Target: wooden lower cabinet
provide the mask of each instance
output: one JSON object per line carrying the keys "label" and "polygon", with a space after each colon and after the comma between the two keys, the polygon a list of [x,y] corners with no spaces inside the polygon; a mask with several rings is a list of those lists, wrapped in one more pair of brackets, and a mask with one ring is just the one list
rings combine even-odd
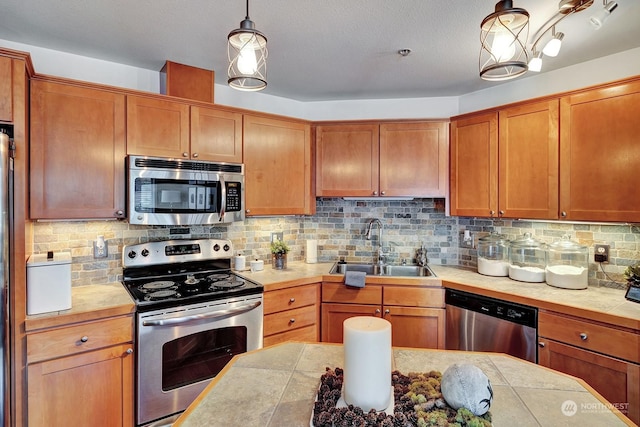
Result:
{"label": "wooden lower cabinet", "polygon": [[77,324],[70,326],[27,333],[27,407],[28,423],[29,427],[82,426],[128,427],[134,424],[134,363],[132,338],[133,322],[131,315],[117,318]]}
{"label": "wooden lower cabinet", "polygon": [[268,346],[287,341],[295,341],[318,342],[319,338],[319,319],[320,283],[315,283],[270,291],[264,292],[264,337],[263,346]]}
{"label": "wooden lower cabinet", "polygon": [[434,288],[414,286],[374,285],[361,288],[351,288],[335,283],[324,283],[322,290],[322,307],[321,314],[322,322],[321,333],[323,342],[343,343],[343,321],[351,317],[367,315],[381,317],[389,321],[392,326],[392,345],[400,347],[431,348],[444,349],[445,344],[444,337],[445,330],[444,291],[440,288]]}
{"label": "wooden lower cabinet", "polygon": [[539,347],[538,356],[540,365],[581,378],[635,423],[640,424],[640,365],[561,343],[542,337],[539,341]]}
{"label": "wooden lower cabinet", "polygon": [[538,321],[539,346],[538,355],[539,364],[543,366],[581,378],[635,423],[640,424],[640,334],[631,330],[616,327],[596,321],[540,310]]}

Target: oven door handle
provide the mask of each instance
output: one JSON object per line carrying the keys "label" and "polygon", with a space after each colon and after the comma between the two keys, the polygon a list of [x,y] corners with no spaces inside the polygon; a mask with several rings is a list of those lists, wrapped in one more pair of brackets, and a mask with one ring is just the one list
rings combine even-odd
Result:
{"label": "oven door handle", "polygon": [[229,309],[217,311],[212,313],[208,313],[195,315],[153,320],[144,320],[142,323],[143,326],[168,326],[206,319],[213,319],[247,312],[260,306],[262,304],[261,300],[253,303]]}

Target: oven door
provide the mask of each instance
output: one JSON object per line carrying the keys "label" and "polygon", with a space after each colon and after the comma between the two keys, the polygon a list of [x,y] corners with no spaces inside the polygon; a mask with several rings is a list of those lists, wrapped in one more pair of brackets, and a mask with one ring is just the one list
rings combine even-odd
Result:
{"label": "oven door", "polygon": [[262,347],[263,323],[263,298],[261,294],[149,312],[138,313],[137,389],[137,424],[142,425],[184,411],[234,355]]}

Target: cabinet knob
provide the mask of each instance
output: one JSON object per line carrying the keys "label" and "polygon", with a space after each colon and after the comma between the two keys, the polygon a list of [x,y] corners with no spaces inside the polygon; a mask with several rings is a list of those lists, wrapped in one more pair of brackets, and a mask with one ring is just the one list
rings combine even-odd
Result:
{"label": "cabinet knob", "polygon": [[566,217],[567,216],[567,212],[566,211],[562,211],[561,214],[562,217]]}
{"label": "cabinet knob", "polygon": [[115,212],[115,216],[118,217],[124,217],[124,211],[122,210],[118,210]]}
{"label": "cabinet knob", "polygon": [[547,345],[543,342],[539,342],[538,345],[540,348],[543,348]]}
{"label": "cabinet knob", "polygon": [[246,209],[245,212],[247,214],[249,214],[251,212],[250,209]]}
{"label": "cabinet knob", "polygon": [[291,297],[293,298],[290,298],[289,302],[292,303],[296,302],[295,301],[295,298]]}
{"label": "cabinet knob", "polygon": [[372,195],[373,194],[375,196],[379,195],[378,194],[378,192],[377,191],[373,191]]}
{"label": "cabinet knob", "polygon": [[585,333],[580,333],[580,338],[584,341],[586,341],[588,339],[588,335]]}
{"label": "cabinet knob", "polygon": [[89,340],[88,336],[82,336],[80,340],[80,341],[84,343],[88,341]]}
{"label": "cabinet knob", "polygon": [[198,158],[199,156],[199,154],[197,153],[193,153],[192,157],[194,158]]}
{"label": "cabinet knob", "polygon": [[499,213],[500,216],[503,216],[505,214],[504,210],[500,210]]}
{"label": "cabinet knob", "polygon": [[381,194],[382,195],[384,196],[386,194],[385,191],[382,191]]}
{"label": "cabinet knob", "polygon": [[384,314],[386,315],[390,314],[390,309],[385,309]]}
{"label": "cabinet knob", "polygon": [[295,318],[291,318],[289,321],[289,323],[295,323]]}
{"label": "cabinet knob", "polygon": [[127,354],[131,354],[133,353],[133,349],[132,348],[128,348],[126,351]]}
{"label": "cabinet knob", "polygon": [[375,314],[380,314],[381,312],[381,310],[380,309],[376,309],[375,312]]}
{"label": "cabinet knob", "polygon": [[183,157],[188,158],[189,156],[190,155],[186,152],[183,152],[182,155]]}
{"label": "cabinet knob", "polygon": [[495,215],[495,211],[494,210],[490,210],[490,216],[494,216]]}

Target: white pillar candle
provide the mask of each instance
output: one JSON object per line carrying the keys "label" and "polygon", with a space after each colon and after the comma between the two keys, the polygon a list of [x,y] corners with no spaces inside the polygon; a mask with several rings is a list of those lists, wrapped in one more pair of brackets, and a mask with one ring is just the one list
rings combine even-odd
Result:
{"label": "white pillar candle", "polygon": [[386,320],[377,317],[367,316],[359,316],[346,319],[343,323],[344,343],[344,385],[343,396],[346,403],[361,407],[367,413],[371,408],[380,411],[385,410],[389,404],[391,396],[391,373],[392,367],[391,336],[391,324]]}

